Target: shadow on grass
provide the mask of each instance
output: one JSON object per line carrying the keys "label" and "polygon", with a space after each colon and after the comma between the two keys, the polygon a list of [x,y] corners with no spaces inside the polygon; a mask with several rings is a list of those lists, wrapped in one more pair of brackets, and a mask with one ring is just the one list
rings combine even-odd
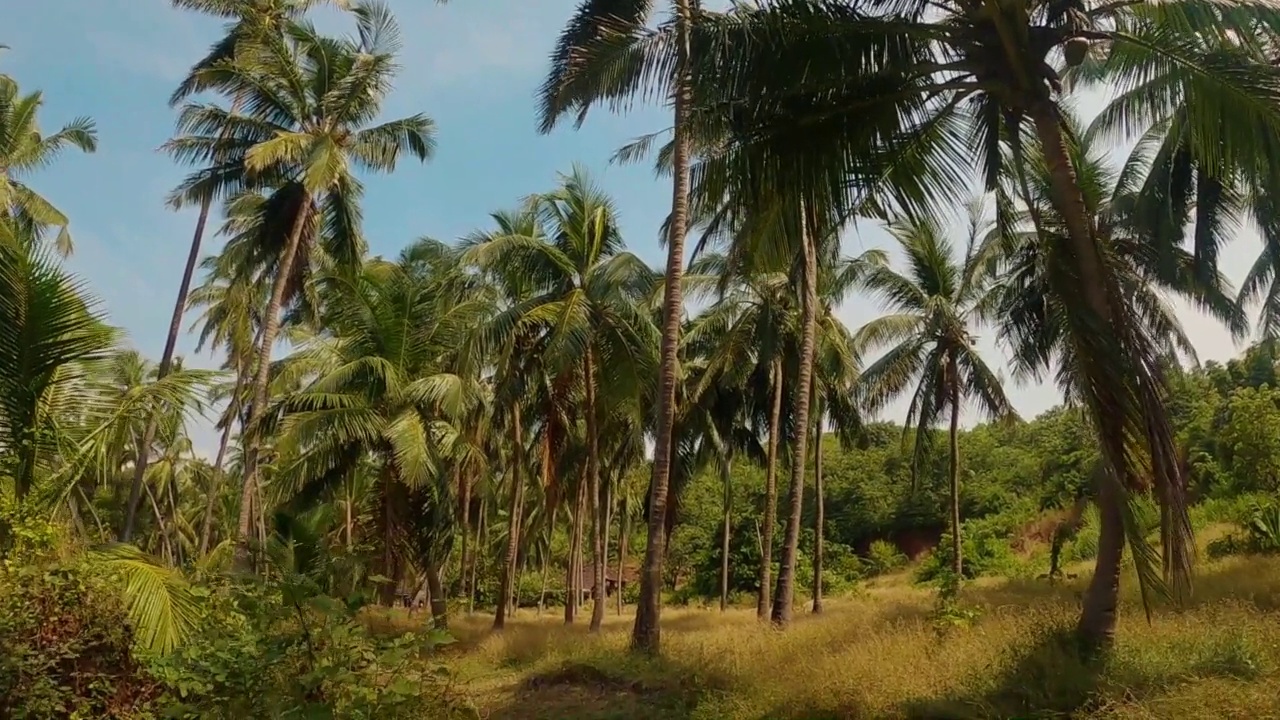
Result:
{"label": "shadow on grass", "polygon": [[1255,680],[1266,672],[1267,661],[1258,647],[1243,633],[1209,630],[1197,639],[1137,645],[1120,645],[1103,654],[1083,653],[1072,627],[1059,625],[1038,631],[1036,639],[1029,644],[1011,647],[1005,660],[976,674],[953,696],[907,703],[903,715],[918,720],[971,720],[1003,718],[1080,718],[1117,703],[1136,702],[1165,693],[1180,685],[1210,679]]}
{"label": "shadow on grass", "polygon": [[547,671],[533,675],[513,690],[507,701],[492,710],[488,717],[494,720],[622,720],[637,718],[658,718],[674,720],[691,717],[701,701],[711,694],[724,692],[728,685],[720,679],[711,678],[691,667],[665,659],[623,654],[571,660]]}

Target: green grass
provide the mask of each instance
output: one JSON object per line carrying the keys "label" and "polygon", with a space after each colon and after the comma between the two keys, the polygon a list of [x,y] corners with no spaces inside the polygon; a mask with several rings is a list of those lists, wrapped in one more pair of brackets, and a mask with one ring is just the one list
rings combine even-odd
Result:
{"label": "green grass", "polygon": [[453,630],[459,641],[447,661],[483,717],[534,720],[664,718],[765,720],[843,718],[1280,718],[1280,559],[1233,558],[1201,567],[1194,604],[1182,612],[1159,607],[1148,625],[1129,577],[1116,651],[1102,663],[1079,660],[1069,639],[1086,577],[1053,586],[1042,580],[982,580],[966,586],[962,600],[978,614],[969,625],[940,631],[932,618],[933,597],[925,590],[908,585],[904,576],[878,579],[856,597],[831,599],[821,617],[803,613],[785,633],[758,625],[753,609],[713,610],[667,608],[663,615],[663,657],[642,659],[624,652],[632,618],[610,612],[602,635],[589,636],[583,623],[566,628],[557,613],[520,612],[500,636],[488,632],[489,616],[456,618]]}

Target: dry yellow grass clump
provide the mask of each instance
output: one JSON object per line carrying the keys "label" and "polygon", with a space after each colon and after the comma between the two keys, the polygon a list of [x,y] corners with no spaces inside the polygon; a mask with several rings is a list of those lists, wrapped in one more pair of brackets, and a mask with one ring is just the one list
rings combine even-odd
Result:
{"label": "dry yellow grass clump", "polygon": [[447,660],[485,717],[530,720],[677,718],[703,719],[946,718],[1076,717],[1081,718],[1280,718],[1280,560],[1239,557],[1203,568],[1193,606],[1182,612],[1158,608],[1148,625],[1130,576],[1116,651],[1105,663],[1086,664],[1076,657],[1069,640],[1084,579],[1053,587],[1042,581],[985,581],[965,587],[964,600],[978,615],[968,624],[944,629],[933,619],[931,594],[900,579],[876,582],[856,597],[832,599],[821,616],[803,615],[784,633],[757,624],[753,609],[713,610],[667,608],[663,616],[663,658],[646,661],[624,652],[632,618],[610,614],[602,635],[588,636],[584,623],[566,628],[554,612],[539,618],[523,610],[500,636],[488,633],[488,617],[459,618],[453,630],[460,641]]}

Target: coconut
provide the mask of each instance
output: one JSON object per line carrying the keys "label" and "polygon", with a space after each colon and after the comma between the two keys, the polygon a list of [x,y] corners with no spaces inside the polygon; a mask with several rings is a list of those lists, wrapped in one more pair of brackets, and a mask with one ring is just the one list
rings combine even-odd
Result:
{"label": "coconut", "polygon": [[1070,67],[1075,67],[1081,65],[1087,56],[1090,46],[1090,42],[1086,39],[1078,37],[1073,37],[1066,41],[1063,48],[1063,52],[1066,63]]}

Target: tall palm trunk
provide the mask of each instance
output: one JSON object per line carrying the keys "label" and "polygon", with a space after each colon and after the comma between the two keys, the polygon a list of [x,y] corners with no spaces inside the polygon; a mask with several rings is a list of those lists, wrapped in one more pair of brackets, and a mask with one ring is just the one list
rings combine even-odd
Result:
{"label": "tall palm trunk", "polygon": [[629,521],[629,509],[624,498],[619,508],[619,556],[617,568],[616,585],[617,599],[616,603],[618,616],[622,614],[624,605],[623,593],[625,564],[628,547],[628,536],[630,532]]}
{"label": "tall palm trunk", "polygon": [[249,417],[247,447],[240,513],[237,531],[236,564],[243,569],[248,563],[248,539],[252,530],[253,502],[257,480],[260,440],[257,427],[266,410],[271,354],[281,322],[281,313],[285,292],[303,232],[311,210],[310,192],[303,191],[297,216],[294,220],[274,281],[272,292],[265,314],[255,371]]}
{"label": "tall palm trunk", "polygon": [[588,499],[587,495],[588,485],[585,467],[579,474],[577,493],[572,523],[569,576],[566,587],[572,597],[566,597],[566,609],[565,620],[566,624],[572,624],[577,616],[577,612],[581,605],[583,558],[583,538]]}
{"label": "tall palm trunk", "polygon": [[815,502],[815,517],[813,571],[813,597],[812,612],[816,614],[823,612],[823,593],[822,578],[824,566],[824,543],[825,521],[823,475],[823,444],[824,432],[822,403],[817,397],[816,388],[817,382],[815,386],[814,398],[815,429],[814,438]]}
{"label": "tall palm trunk", "polygon": [[957,589],[963,576],[961,511],[960,506],[961,499],[960,492],[958,434],[958,423],[960,400],[959,386],[955,359],[951,358],[948,369],[948,381],[951,385],[951,412],[949,432],[949,474],[951,527],[953,547],[952,570]]}
{"label": "tall palm trunk", "polygon": [[729,592],[729,565],[731,522],[731,469],[733,453],[730,447],[726,452],[721,466],[723,526],[722,531],[722,546],[720,611],[724,612],[727,608]]}
{"label": "tall palm trunk", "polygon": [[589,632],[599,632],[604,617],[607,600],[605,592],[605,567],[607,562],[605,540],[607,529],[605,514],[606,510],[601,497],[602,490],[600,478],[594,356],[592,348],[588,346],[584,359],[585,411],[588,446],[588,474],[591,510],[593,545],[593,556],[592,591],[593,605]]}
{"label": "tall palm trunk", "polygon": [[800,212],[801,246],[803,258],[802,289],[802,323],[800,357],[794,399],[792,445],[792,464],[788,500],[789,510],[771,619],[776,626],[785,626],[791,619],[800,528],[802,521],[804,479],[809,428],[810,397],[815,353],[817,306],[816,288],[817,270],[813,233],[810,221],[812,208],[807,213],[803,203]]}
{"label": "tall palm trunk", "polygon": [[513,485],[509,510],[507,547],[496,606],[493,630],[503,630],[505,623],[507,608],[512,591],[516,572],[520,534],[521,517],[523,513],[524,493],[523,468],[523,428],[520,404],[517,400],[512,405],[513,456],[511,474]]}
{"label": "tall palm trunk", "polygon": [[459,592],[466,597],[467,590],[468,550],[469,552],[468,542],[470,534],[470,513],[472,481],[470,477],[459,468],[458,473],[460,488],[461,536],[461,543],[459,565]]}
{"label": "tall palm trunk", "polygon": [[1106,471],[1096,473],[1097,494],[1100,517],[1098,548],[1095,572],[1083,598],[1082,611],[1077,627],[1077,634],[1086,650],[1094,652],[1108,648],[1113,642],[1116,629],[1121,566],[1125,545],[1120,493],[1114,473]]}
{"label": "tall palm trunk", "polygon": [[246,374],[241,370],[236,372],[236,379],[228,410],[226,426],[221,433],[219,445],[211,472],[209,495],[207,499],[202,524],[199,555],[204,556],[208,550],[211,539],[216,502],[222,479],[222,472],[233,426],[239,399],[246,379]]}
{"label": "tall palm trunk", "polygon": [[781,410],[783,399],[783,368],[781,358],[774,358],[770,374],[772,379],[772,398],[769,421],[769,430],[765,492],[765,504],[760,534],[761,561],[759,575],[759,586],[757,604],[757,619],[762,620],[768,619],[771,607],[770,600],[773,538],[776,521],[776,509],[777,495],[776,484],[780,429]]}
{"label": "tall palm trunk", "polygon": [[640,593],[631,642],[632,649],[656,654],[660,646],[660,598],[666,543],[665,527],[673,429],[676,413],[676,386],[678,378],[678,350],[683,302],[681,288],[684,257],[684,243],[687,230],[690,175],[687,117],[692,101],[692,79],[690,53],[692,15],[690,0],[673,0],[676,18],[677,39],[676,80],[673,96],[673,196],[664,287],[663,322],[659,378],[660,386],[657,411],[658,419],[649,495],[648,539],[640,583]]}
{"label": "tall palm trunk", "polygon": [[[202,241],[212,201],[206,197],[201,203],[196,225],[180,284],[162,356],[157,371],[156,381],[163,379],[170,372],[195,267],[199,259]],[[149,452],[144,452],[136,460],[122,540],[128,543],[132,538],[139,495],[149,460]],[[157,431],[157,419],[154,412],[150,415],[144,434],[144,446],[149,449]]]}
{"label": "tall palm trunk", "polygon": [[480,507],[480,513],[477,521],[475,546],[476,550],[472,555],[470,574],[468,600],[468,614],[474,613],[478,560],[481,554],[480,548],[487,548],[489,543],[483,542],[487,537],[486,532],[488,528],[487,515],[487,497],[482,496]]}

